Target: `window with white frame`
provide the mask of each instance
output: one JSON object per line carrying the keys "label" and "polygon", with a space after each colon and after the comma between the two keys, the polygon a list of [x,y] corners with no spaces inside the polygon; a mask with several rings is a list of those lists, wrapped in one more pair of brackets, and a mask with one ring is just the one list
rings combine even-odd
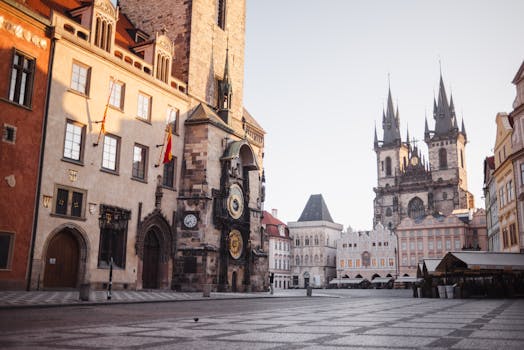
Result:
{"label": "window with white frame", "polygon": [[117,172],[118,170],[118,158],[119,152],[120,138],[110,134],[106,134],[104,137],[103,151],[102,164],[102,168],[110,171]]}
{"label": "window with white frame", "polygon": [[437,250],[442,250],[442,241],[438,240],[437,243]]}
{"label": "window with white frame", "polygon": [[33,82],[35,69],[35,59],[28,56],[16,50],[15,49],[11,70],[11,78],[9,88],[9,100],[20,105],[31,107]]}
{"label": "window with white frame", "polygon": [[66,159],[81,162],[83,155],[83,144],[85,132],[85,125],[69,120],[67,120],[66,125],[66,129],[64,143],[63,157]]}
{"label": "window with white frame", "polygon": [[144,120],[149,121],[150,119],[151,101],[151,97],[145,94],[140,92],[138,95],[138,102],[137,117]]}
{"label": "window with white frame", "polygon": [[460,240],[455,240],[454,243],[454,249],[456,250],[460,250],[461,246],[461,244]]}
{"label": "window with white frame", "polygon": [[147,174],[147,147],[138,144],[134,144],[133,159],[132,177],[136,179],[142,180],[146,180]]}
{"label": "window with white frame", "polygon": [[513,188],[512,180],[509,180],[506,185],[507,189],[508,199],[508,201],[512,201],[513,199]]}
{"label": "window with white frame", "polygon": [[171,106],[168,106],[166,119],[166,124],[171,125],[171,133],[176,134],[178,134],[179,130],[179,111],[178,109]]}
{"label": "window with white frame", "polygon": [[428,248],[429,250],[433,250],[434,248],[434,242],[433,240],[429,240],[428,243]]}
{"label": "window with white frame", "polygon": [[402,241],[401,244],[401,248],[402,250],[406,250],[407,249],[407,245],[406,241]]}
{"label": "window with white frame", "polygon": [[114,107],[118,109],[122,110],[124,105],[124,99],[125,87],[124,83],[116,81],[111,81],[110,84],[110,97],[109,102],[110,106]]}
{"label": "window with white frame", "polygon": [[451,242],[450,240],[446,240],[445,242],[446,250],[449,250],[447,251],[451,250]]}
{"label": "window with white frame", "polygon": [[418,240],[420,241],[417,241],[417,249],[420,251],[424,250],[423,249],[423,244],[422,240]]}
{"label": "window with white frame", "polygon": [[90,67],[77,62],[73,62],[72,69],[72,74],[70,88],[84,95],[88,95],[89,89],[90,71]]}

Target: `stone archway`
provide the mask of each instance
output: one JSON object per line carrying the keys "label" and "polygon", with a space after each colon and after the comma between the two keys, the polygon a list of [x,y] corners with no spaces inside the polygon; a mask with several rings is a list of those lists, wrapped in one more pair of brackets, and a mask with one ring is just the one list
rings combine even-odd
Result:
{"label": "stone archway", "polygon": [[78,288],[80,284],[85,281],[88,249],[87,241],[85,232],[75,224],[68,223],[59,226],[49,235],[44,245],[43,254],[43,261],[40,280],[44,289],[49,289]]}
{"label": "stone archway", "polygon": [[165,217],[162,214],[160,210],[156,209],[147,216],[139,225],[135,247],[136,253],[140,259],[139,262],[137,278],[138,288],[152,288],[167,289],[170,287],[171,277],[169,276],[170,264],[175,253],[175,240],[172,228]]}

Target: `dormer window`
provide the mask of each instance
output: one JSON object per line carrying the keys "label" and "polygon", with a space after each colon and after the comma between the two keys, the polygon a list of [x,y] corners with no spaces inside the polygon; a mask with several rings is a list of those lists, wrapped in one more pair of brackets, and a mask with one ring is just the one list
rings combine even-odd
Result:
{"label": "dormer window", "polygon": [[226,0],[217,0],[217,24],[221,29],[225,29],[226,17]]}
{"label": "dormer window", "polygon": [[111,50],[112,34],[113,27],[112,23],[105,19],[97,15],[95,23],[95,33],[94,44],[98,47],[108,52]]}
{"label": "dormer window", "polygon": [[162,81],[167,83],[169,78],[169,73],[170,59],[158,52],[157,57],[156,74],[156,78]]}

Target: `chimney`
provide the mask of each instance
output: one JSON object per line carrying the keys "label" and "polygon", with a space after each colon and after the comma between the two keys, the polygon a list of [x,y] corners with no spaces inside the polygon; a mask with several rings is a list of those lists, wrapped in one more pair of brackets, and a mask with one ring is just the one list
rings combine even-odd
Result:
{"label": "chimney", "polygon": [[276,209],[272,209],[271,211],[271,215],[276,218],[277,218],[278,214],[278,210]]}

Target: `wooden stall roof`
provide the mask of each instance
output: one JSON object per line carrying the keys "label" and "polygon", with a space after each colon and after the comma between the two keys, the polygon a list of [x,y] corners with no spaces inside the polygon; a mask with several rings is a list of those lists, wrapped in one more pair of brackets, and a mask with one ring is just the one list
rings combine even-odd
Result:
{"label": "wooden stall roof", "polygon": [[524,254],[518,253],[479,252],[477,251],[466,251],[462,252],[448,252],[435,269],[437,271],[450,273],[456,271],[524,271]]}

